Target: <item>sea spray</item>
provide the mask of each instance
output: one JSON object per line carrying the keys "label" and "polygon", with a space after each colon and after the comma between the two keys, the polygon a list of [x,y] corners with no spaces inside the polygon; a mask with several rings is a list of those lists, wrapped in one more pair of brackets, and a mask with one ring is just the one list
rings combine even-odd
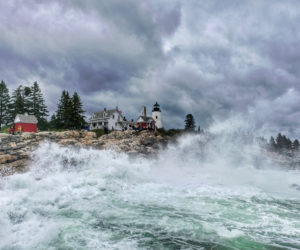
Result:
{"label": "sea spray", "polygon": [[104,151],[60,146],[54,143],[44,143],[33,154],[33,163],[29,172],[3,178],[0,182],[0,249],[140,249],[191,249],[219,247],[236,249],[255,248],[300,248],[300,192],[292,186],[299,184],[300,175],[299,171],[286,171],[275,165],[261,151],[255,140],[245,140],[245,135],[213,133],[204,135],[189,135],[179,138],[178,143],[170,146],[153,158],[132,157],[109,150]]}

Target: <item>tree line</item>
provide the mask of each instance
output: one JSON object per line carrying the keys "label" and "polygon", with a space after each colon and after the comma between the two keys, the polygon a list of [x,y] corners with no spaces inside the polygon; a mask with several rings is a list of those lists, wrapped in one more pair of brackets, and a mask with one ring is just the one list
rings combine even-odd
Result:
{"label": "tree line", "polygon": [[290,138],[286,137],[288,136],[283,135],[280,133],[279,132],[276,138],[276,140],[272,135],[270,138],[268,145],[270,150],[275,151],[281,152],[289,150],[290,151],[298,151],[299,149],[299,142],[296,138],[293,142]]}
{"label": "tree line", "polygon": [[74,92],[73,96],[70,96],[66,90],[63,91],[56,111],[52,116],[49,123],[47,119],[49,112],[44,99],[43,94],[38,83],[34,82],[32,86],[27,86],[19,85],[10,96],[9,90],[5,82],[1,80],[0,87],[0,130],[2,126],[9,126],[13,125],[16,114],[25,114],[34,115],[38,121],[38,127],[40,130],[55,129],[78,129],[83,128],[85,124],[83,106],[80,98],[77,92]]}

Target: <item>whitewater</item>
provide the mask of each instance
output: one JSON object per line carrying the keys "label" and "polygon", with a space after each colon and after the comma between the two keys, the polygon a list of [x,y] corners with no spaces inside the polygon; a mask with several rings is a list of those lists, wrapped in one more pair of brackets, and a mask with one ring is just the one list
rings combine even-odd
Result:
{"label": "whitewater", "polygon": [[34,153],[30,171],[22,174],[16,174],[0,179],[0,249],[229,249],[300,249],[300,189],[300,171],[278,167],[261,152],[259,145],[245,136],[223,136],[207,137],[203,135],[188,135],[180,138],[177,143],[160,150],[157,156],[149,158],[135,157],[112,151],[65,147],[49,142],[43,143]]}

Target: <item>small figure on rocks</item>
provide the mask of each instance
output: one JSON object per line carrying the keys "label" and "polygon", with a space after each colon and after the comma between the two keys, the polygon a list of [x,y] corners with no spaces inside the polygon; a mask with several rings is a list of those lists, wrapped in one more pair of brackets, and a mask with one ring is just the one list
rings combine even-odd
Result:
{"label": "small figure on rocks", "polygon": [[19,126],[17,130],[17,133],[21,135],[23,131],[23,130],[22,126]]}
{"label": "small figure on rocks", "polygon": [[9,134],[14,134],[14,129],[12,125],[9,130]]}

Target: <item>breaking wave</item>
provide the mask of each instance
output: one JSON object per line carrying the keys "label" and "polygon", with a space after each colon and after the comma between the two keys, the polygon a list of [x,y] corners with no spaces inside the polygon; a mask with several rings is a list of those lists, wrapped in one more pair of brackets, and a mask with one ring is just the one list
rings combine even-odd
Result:
{"label": "breaking wave", "polygon": [[60,146],[54,143],[44,143],[35,151],[33,164],[29,172],[6,177],[0,180],[0,249],[202,249],[218,247],[224,249],[300,248],[300,191],[293,187],[300,185],[300,172],[295,170],[285,170],[276,165],[261,152],[261,148],[246,135],[239,136],[235,134],[223,135],[217,133],[213,136],[201,135],[189,135],[180,138],[178,142],[161,151],[154,159],[131,157],[125,154],[107,150],[101,151]]}

